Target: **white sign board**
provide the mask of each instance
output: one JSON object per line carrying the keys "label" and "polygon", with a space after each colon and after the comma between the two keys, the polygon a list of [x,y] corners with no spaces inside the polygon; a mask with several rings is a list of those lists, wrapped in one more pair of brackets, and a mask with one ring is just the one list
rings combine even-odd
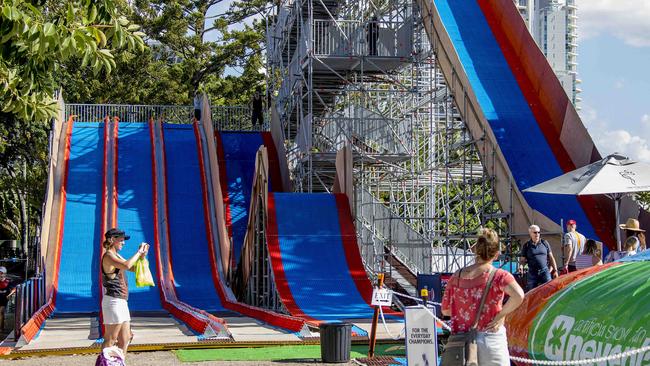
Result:
{"label": "white sign board", "polygon": [[407,366],[436,366],[438,363],[437,351],[438,351],[436,322],[432,314],[435,311],[433,307],[429,307],[429,312],[422,305],[405,307],[406,338],[405,336],[407,359]]}
{"label": "white sign board", "polygon": [[380,288],[374,288],[373,292],[371,305],[375,306],[390,307],[392,304],[392,291],[388,289]]}

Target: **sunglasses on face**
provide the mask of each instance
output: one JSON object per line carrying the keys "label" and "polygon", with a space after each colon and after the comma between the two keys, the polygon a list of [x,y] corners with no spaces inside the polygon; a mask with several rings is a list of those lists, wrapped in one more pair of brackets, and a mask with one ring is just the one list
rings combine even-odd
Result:
{"label": "sunglasses on face", "polygon": [[540,232],[538,231],[534,231],[531,233],[536,234],[540,234]]}

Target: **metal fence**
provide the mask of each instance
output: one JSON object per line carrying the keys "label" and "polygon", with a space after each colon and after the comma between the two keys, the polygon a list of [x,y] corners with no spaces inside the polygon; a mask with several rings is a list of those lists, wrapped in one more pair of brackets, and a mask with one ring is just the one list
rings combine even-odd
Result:
{"label": "metal fence", "polygon": [[15,306],[14,311],[15,317],[14,319],[15,325],[14,329],[15,339],[19,339],[21,329],[26,322],[46,303],[46,296],[45,275],[38,275],[33,277],[16,287],[15,301],[14,304]]}
{"label": "metal fence", "polygon": [[410,55],[412,46],[411,37],[413,30],[413,21],[375,21],[363,22],[355,20],[314,20],[313,27],[313,49],[315,55],[324,56],[369,56],[392,57],[404,57]]}
{"label": "metal fence", "polygon": [[[65,104],[65,111],[66,119],[72,115],[76,116],[75,120],[79,122],[103,122],[106,116],[119,118],[120,122],[146,122],[151,118],[169,123],[183,124],[192,122],[194,115],[194,106],[154,105],[128,105],[106,104]],[[268,128],[268,121],[266,117],[263,124],[252,126],[251,112],[249,106],[211,106],[211,116],[215,130],[231,131],[264,130]]]}
{"label": "metal fence", "polygon": [[102,122],[106,116],[119,118],[121,122],[147,122],[151,117],[155,120],[161,119],[168,123],[191,123],[194,113],[194,108],[191,106],[149,105],[127,105],[105,104],[66,104],[65,107],[66,120],[70,115],[75,115],[78,122]]}

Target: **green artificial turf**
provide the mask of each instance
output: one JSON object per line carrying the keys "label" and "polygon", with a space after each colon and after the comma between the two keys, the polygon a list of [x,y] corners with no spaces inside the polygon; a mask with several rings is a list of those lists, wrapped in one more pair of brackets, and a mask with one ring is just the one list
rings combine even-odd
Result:
{"label": "green artificial turf", "polygon": [[[178,350],[174,351],[178,359],[183,362],[218,361],[268,361],[287,360],[310,359],[320,359],[321,355],[320,349],[320,345],[306,345],[302,346],[278,346],[254,348],[232,348],[210,349],[198,349]],[[375,355],[383,355],[402,356],[405,354],[403,345],[380,344],[376,346]],[[367,356],[368,346],[362,345],[353,345],[351,351],[351,358],[359,358]]]}

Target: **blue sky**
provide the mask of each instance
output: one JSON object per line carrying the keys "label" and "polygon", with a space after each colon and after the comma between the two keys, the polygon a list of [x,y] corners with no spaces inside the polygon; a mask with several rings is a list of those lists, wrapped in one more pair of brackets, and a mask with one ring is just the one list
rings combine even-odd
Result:
{"label": "blue sky", "polygon": [[635,159],[650,162],[650,1],[642,0],[577,0],[578,12],[578,76],[582,81],[582,101],[580,114],[602,156],[617,151]]}

